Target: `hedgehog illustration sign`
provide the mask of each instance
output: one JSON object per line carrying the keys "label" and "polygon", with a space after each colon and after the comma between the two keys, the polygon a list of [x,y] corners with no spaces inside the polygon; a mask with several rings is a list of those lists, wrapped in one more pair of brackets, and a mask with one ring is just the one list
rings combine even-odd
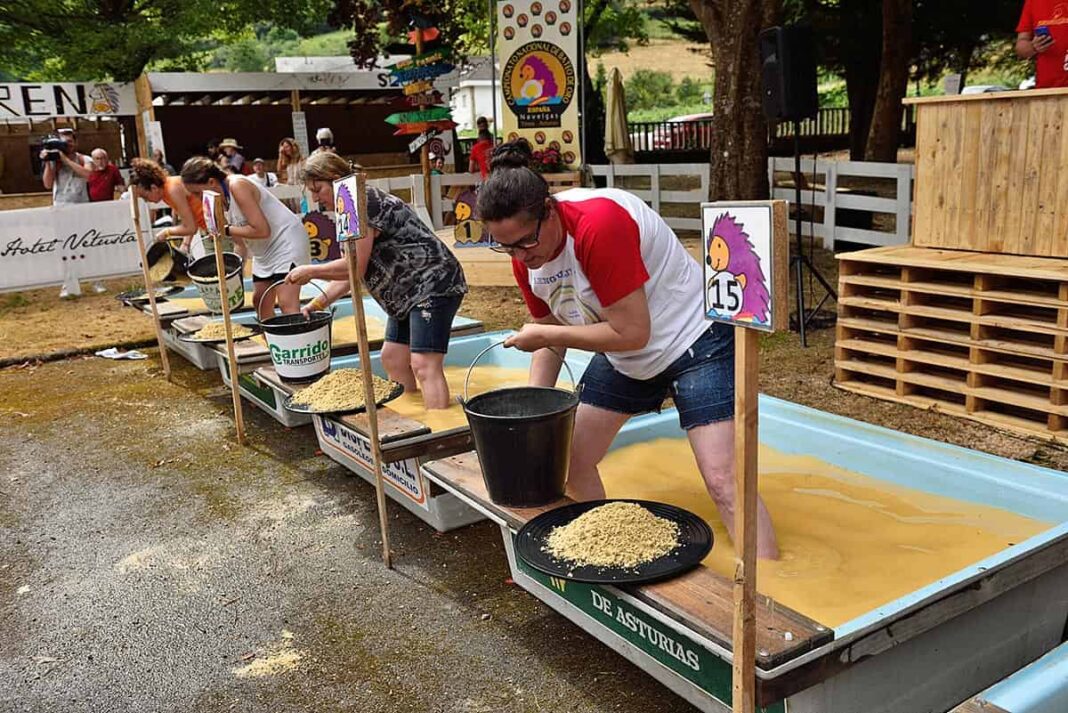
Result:
{"label": "hedgehog illustration sign", "polygon": [[580,104],[577,89],[577,72],[579,52],[579,3],[572,0],[508,0],[497,4],[498,36],[497,47],[502,68],[500,89],[506,109],[503,114],[501,128],[507,141],[522,137],[528,139],[536,152],[556,152],[566,165],[576,169],[582,162],[579,125]]}
{"label": "hedgehog illustration sign", "polygon": [[362,234],[359,216],[358,203],[360,199],[359,188],[356,176],[352,175],[333,181],[335,220],[335,233],[337,241],[342,242],[348,239],[359,239]]}
{"label": "hedgehog illustration sign", "polygon": [[703,254],[705,277],[705,309],[709,319],[765,331],[774,331],[785,328],[788,316],[785,304],[786,294],[787,255],[785,201],[768,201],[764,202],[713,203],[702,204]]}

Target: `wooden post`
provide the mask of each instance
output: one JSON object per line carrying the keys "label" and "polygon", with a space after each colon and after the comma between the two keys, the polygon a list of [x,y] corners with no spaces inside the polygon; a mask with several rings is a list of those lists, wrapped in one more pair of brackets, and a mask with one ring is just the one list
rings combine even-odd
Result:
{"label": "wooden post", "polygon": [[734,478],[735,482],[734,543],[736,555],[734,581],[733,661],[733,713],[755,713],[755,610],[757,531],[757,493],[759,357],[759,332],[745,327],[735,327],[735,407]]}
{"label": "wooden post", "polygon": [[221,207],[222,196],[216,194],[210,207],[215,218],[217,230],[212,233],[222,312],[225,328],[227,354],[231,386],[231,392],[238,444],[246,446],[246,440],[240,391],[238,368],[233,339],[231,316],[229,307],[225,265],[223,257],[223,247],[220,234],[225,232],[225,215]]}
{"label": "wooden post", "polygon": [[138,151],[140,156],[149,158],[150,154],[148,149],[147,132],[148,128],[144,121],[154,121],[154,108],[152,102],[152,89],[147,74],[143,73],[134,81],[135,95],[137,103],[137,112],[135,118],[135,123],[137,134]]}
{"label": "wooden post", "polygon": [[[358,345],[369,429],[377,504],[382,542],[383,561],[387,568],[392,568],[388,531],[388,521],[382,469],[381,444],[378,431],[377,410],[371,366],[363,299],[362,281],[359,275],[355,243],[357,239],[350,236],[342,243],[347,262],[358,340]],[[356,174],[358,190],[357,205],[360,235],[366,230],[367,223],[366,178],[364,174]]]}
{"label": "wooden post", "polygon": [[[420,160],[423,177],[424,193],[427,206],[432,205],[433,200],[431,196],[431,180],[429,154],[429,142],[423,144],[420,150]],[[423,31],[420,27],[415,29],[415,42],[417,55],[422,54],[424,50]]]}
{"label": "wooden post", "polygon": [[155,297],[155,286],[150,276],[147,261],[147,253],[141,233],[140,208],[139,200],[135,189],[131,188],[131,209],[136,241],[139,249],[145,287],[149,302],[156,333],[157,340],[160,351],[162,367],[166,379],[170,380],[171,374],[166,346],[164,342],[162,329]]}

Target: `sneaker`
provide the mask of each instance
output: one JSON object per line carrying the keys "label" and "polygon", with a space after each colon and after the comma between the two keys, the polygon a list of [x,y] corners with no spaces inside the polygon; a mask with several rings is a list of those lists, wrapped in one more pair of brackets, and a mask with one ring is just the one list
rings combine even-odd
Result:
{"label": "sneaker", "polygon": [[95,281],[92,285],[93,291],[98,294],[105,293],[107,292],[107,287],[100,281]]}
{"label": "sneaker", "polygon": [[59,299],[70,299],[72,296],[68,290],[66,285],[61,287],[59,295]]}

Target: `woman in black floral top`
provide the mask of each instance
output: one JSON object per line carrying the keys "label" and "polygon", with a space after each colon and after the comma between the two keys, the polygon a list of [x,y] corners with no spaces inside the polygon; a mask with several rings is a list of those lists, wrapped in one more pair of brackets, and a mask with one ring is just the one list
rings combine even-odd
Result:
{"label": "woman in black floral top", "polygon": [[[391,379],[402,384],[407,392],[421,389],[426,408],[445,409],[450,402],[443,366],[453,319],[468,288],[462,267],[449,249],[420,219],[413,209],[397,197],[374,188],[367,188],[367,218],[370,225],[363,239],[356,241],[358,272],[369,292],[388,314],[385,341],[381,354],[383,366]],[[304,169],[304,185],[324,205],[333,206],[333,180],[352,173],[354,166],[334,153],[320,152],[308,157]],[[313,279],[333,280],[326,290],[326,298],[319,297],[306,307],[306,311],[322,309],[349,291],[347,262],[341,258],[324,264],[299,266],[285,278],[291,283],[304,284]]]}

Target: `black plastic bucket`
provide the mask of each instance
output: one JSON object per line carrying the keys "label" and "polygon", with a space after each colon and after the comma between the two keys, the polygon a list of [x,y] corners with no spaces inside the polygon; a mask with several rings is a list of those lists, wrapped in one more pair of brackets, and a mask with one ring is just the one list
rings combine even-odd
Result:
{"label": "black plastic bucket", "polygon": [[[288,383],[303,383],[313,381],[327,374],[330,370],[333,311],[319,310],[310,313],[308,318],[301,313],[276,315],[265,320],[256,319],[263,330],[276,372],[281,380]],[[280,281],[271,285],[260,297],[260,303],[268,292],[285,281]],[[258,313],[259,303],[256,307]]]}
{"label": "black plastic bucket", "polygon": [[170,255],[172,262],[171,270],[159,280],[159,282],[170,281],[186,275],[190,260],[189,256],[166,242],[157,242],[150,246],[146,254],[147,262],[150,270],[166,255]]}
{"label": "black plastic bucket", "polygon": [[[578,392],[555,388],[530,386],[500,388],[467,399],[465,381],[465,396],[462,400],[480,462],[484,481],[491,500],[498,505],[513,507],[533,507],[545,505],[563,497],[567,478],[575,414],[579,401]],[[478,355],[468,371],[468,377],[478,359],[490,349],[504,343],[499,341]]]}

